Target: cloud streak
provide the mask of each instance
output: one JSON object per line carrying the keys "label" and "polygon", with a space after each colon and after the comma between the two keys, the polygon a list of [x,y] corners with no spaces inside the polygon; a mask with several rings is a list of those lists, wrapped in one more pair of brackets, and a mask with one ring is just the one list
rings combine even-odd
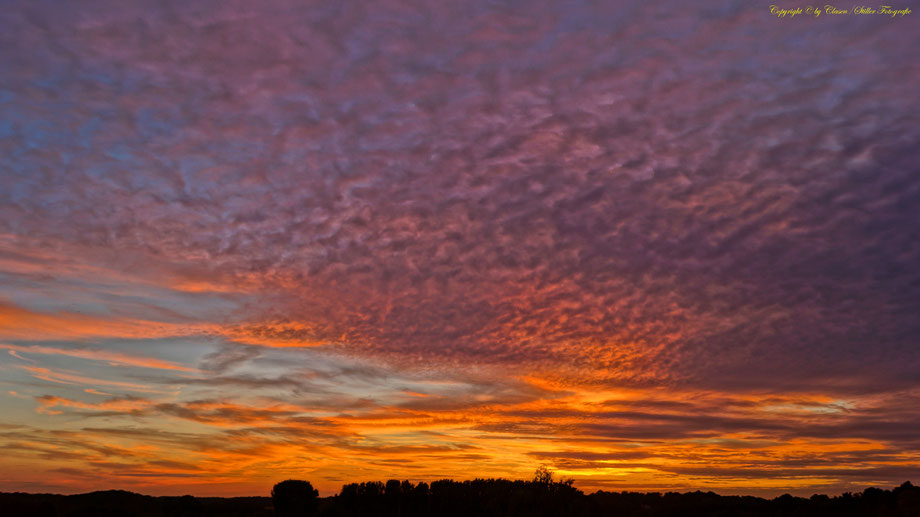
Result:
{"label": "cloud streak", "polygon": [[122,366],[169,370],[187,372],[193,372],[197,370],[179,365],[172,362],[148,357],[138,357],[112,351],[85,349],[68,349],[33,345],[25,346],[0,344],[0,349],[5,349],[18,358],[26,360],[17,354],[22,353],[48,355],[60,355],[105,362],[113,366]]}

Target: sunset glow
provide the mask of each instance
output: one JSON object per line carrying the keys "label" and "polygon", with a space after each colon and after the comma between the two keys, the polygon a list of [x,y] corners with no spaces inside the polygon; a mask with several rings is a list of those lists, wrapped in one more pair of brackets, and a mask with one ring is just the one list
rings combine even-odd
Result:
{"label": "sunset glow", "polygon": [[727,494],[835,493],[920,480],[920,118],[917,16],[781,18],[755,2],[426,2],[195,1],[191,2],[15,2],[0,12],[0,481],[0,491],[73,493],[115,488],[157,495],[265,495],[280,479],[308,479],[325,496],[356,480],[528,477],[545,464],[583,490],[712,490]]}

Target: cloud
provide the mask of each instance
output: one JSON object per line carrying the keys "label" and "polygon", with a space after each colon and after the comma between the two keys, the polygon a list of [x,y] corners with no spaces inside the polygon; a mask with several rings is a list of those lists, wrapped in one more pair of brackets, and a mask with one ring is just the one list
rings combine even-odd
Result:
{"label": "cloud", "polygon": [[214,325],[185,325],[140,319],[86,315],[78,312],[63,312],[45,313],[26,309],[0,301],[0,337],[6,341],[79,339],[83,340],[105,338],[145,338],[168,337],[180,335],[205,335],[216,330]]}
{"label": "cloud", "polygon": [[58,384],[81,387],[86,386],[106,386],[112,388],[116,388],[128,391],[154,393],[169,393],[165,391],[156,389],[152,386],[128,382],[110,380],[88,377],[72,371],[61,370],[37,366],[29,366],[21,365],[16,368],[26,372],[34,378]]}
{"label": "cloud", "polygon": [[[137,419],[154,414],[208,429],[210,441],[238,432],[232,446],[276,455],[259,472],[304,466],[281,458],[292,451],[323,464],[315,471],[335,479],[374,473],[344,461],[358,437],[383,444],[377,464],[416,467],[394,447],[430,446],[434,431],[459,444],[477,440],[480,471],[530,475],[534,455],[567,440],[600,448],[596,457],[559,457],[571,467],[601,464],[629,451],[603,449],[643,440],[656,445],[649,457],[666,459],[685,441],[710,440],[712,449],[836,441],[850,450],[866,440],[895,455],[915,445],[918,350],[920,184],[915,151],[920,136],[915,103],[917,35],[883,16],[785,23],[751,2],[491,3],[340,3],[333,7],[277,0],[257,5],[203,1],[194,5],[20,6],[2,12],[0,160],[0,334],[6,350],[34,363],[0,367],[0,382],[69,415],[112,412],[85,390],[139,392],[152,397]],[[677,484],[705,478],[781,479],[781,468],[739,462],[720,471],[706,458],[683,457],[670,469],[637,456],[623,472],[647,488],[665,483],[641,472],[651,464]],[[328,425],[346,437],[286,452],[272,441]],[[239,453],[240,465],[213,467],[216,480],[239,479],[252,457]],[[850,486],[839,468],[820,466],[821,483]],[[69,471],[74,482],[106,468],[101,460]],[[597,486],[615,486],[617,471],[593,474]],[[112,467],[127,477],[168,468]],[[855,465],[869,479],[880,465]],[[182,350],[167,355],[165,337]]]}
{"label": "cloud", "polygon": [[[137,263],[185,273],[185,283],[235,285],[264,292],[268,302],[249,315],[243,342],[296,345],[341,343],[358,352],[404,363],[469,362],[551,364],[569,367],[572,376],[616,383],[672,380],[728,384],[777,382],[775,371],[789,372],[789,381],[816,374],[811,365],[860,385],[907,381],[914,299],[890,298],[895,285],[910,284],[912,181],[907,140],[914,134],[898,111],[899,82],[885,81],[906,47],[880,28],[868,31],[843,21],[834,36],[807,35],[798,43],[787,26],[763,24],[753,7],[728,9],[700,19],[695,9],[675,7],[665,16],[650,7],[634,7],[632,17],[657,22],[621,28],[612,8],[582,6],[553,23],[551,3],[522,18],[475,4],[467,17],[433,13],[412,44],[380,21],[392,7],[380,7],[366,20],[339,13],[309,14],[279,2],[277,11],[238,12],[226,6],[207,15],[179,10],[168,24],[161,13],[124,10],[79,15],[72,29],[55,16],[19,13],[23,40],[74,47],[67,65],[87,72],[62,87],[65,103],[125,86],[113,106],[61,111],[61,126],[87,127],[87,144],[41,130],[22,138],[52,138],[56,149],[74,149],[88,173],[68,175],[39,195],[10,204],[11,218],[31,233],[76,246],[116,270],[126,262],[104,250],[117,248]],[[777,48],[861,48],[866,55],[842,51],[823,61],[795,51],[795,59],[754,66],[749,56],[765,41]],[[42,67],[17,69],[13,92],[26,97],[26,87],[50,73]],[[878,364],[885,376],[861,368],[880,341],[900,359]],[[165,46],[155,51],[143,43],[156,26]],[[721,38],[691,37],[690,27],[722,34]],[[16,185],[37,193],[39,185],[16,179]],[[875,116],[866,115],[865,102],[876,102]],[[50,28],[45,38],[32,32],[37,25]],[[777,76],[798,77],[771,88]],[[177,106],[171,98],[201,100]],[[44,102],[39,95],[20,109]]]}
{"label": "cloud", "polygon": [[202,369],[206,371],[221,374],[235,367],[245,363],[259,356],[260,352],[256,347],[234,346],[223,345],[220,349],[205,356],[202,360]]}
{"label": "cloud", "polygon": [[0,344],[0,349],[7,349],[13,355],[24,360],[29,360],[18,356],[17,352],[46,355],[52,354],[106,362],[113,366],[128,366],[145,368],[171,370],[185,372],[193,372],[197,370],[168,361],[147,357],[138,357],[112,351],[85,349],[70,349],[32,345],[25,346]]}
{"label": "cloud", "polygon": [[95,411],[104,411],[108,414],[137,414],[149,407],[149,402],[145,399],[133,397],[111,398],[99,403],[87,403],[50,395],[47,395],[36,398],[40,405],[37,412],[49,414],[59,414],[62,412],[54,409],[58,407],[65,408],[71,408]]}

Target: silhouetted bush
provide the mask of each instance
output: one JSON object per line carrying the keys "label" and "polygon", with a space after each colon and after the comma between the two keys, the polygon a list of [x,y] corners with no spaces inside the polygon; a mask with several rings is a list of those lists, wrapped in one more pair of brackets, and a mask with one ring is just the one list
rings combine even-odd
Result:
{"label": "silhouetted bush", "polygon": [[318,506],[318,492],[309,481],[293,480],[286,480],[275,485],[272,490],[271,495],[276,517],[309,517],[314,515]]}

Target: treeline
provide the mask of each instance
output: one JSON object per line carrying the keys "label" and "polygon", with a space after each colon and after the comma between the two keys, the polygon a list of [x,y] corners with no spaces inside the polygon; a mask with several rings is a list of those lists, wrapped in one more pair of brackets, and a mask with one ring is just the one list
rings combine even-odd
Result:
{"label": "treeline", "polygon": [[0,493],[0,516],[7,517],[275,517],[271,499],[267,497],[236,497],[230,498],[181,496],[177,497],[155,497],[119,490],[111,490],[69,496],[48,494]]}
{"label": "treeline", "polygon": [[845,493],[839,496],[814,495],[809,498],[795,497],[787,494],[771,499],[748,496],[721,496],[712,492],[664,493],[597,492],[585,497],[591,501],[593,515],[601,516],[646,517],[854,517],[920,517],[920,489],[906,482],[893,490],[869,488],[860,493]]}
{"label": "treeline", "polygon": [[573,487],[571,481],[560,482],[544,481],[514,481],[502,479],[476,479],[465,481],[441,480],[430,484],[391,480],[385,483],[375,482],[345,485],[340,493],[326,509],[329,516],[350,517],[379,516],[383,517],[472,516],[527,516],[540,517],[589,515],[588,502],[582,492]]}
{"label": "treeline", "polygon": [[347,484],[337,496],[319,498],[309,483],[286,481],[275,486],[273,497],[216,498],[176,497],[152,497],[121,491],[111,491],[69,496],[42,494],[0,493],[0,515],[11,517],[308,517],[569,517],[920,517],[920,489],[907,482],[891,490],[869,488],[860,493],[848,493],[833,497],[820,495],[804,498],[786,495],[773,499],[744,496],[721,496],[711,492],[663,493],[598,492],[586,495],[572,486],[571,481],[476,479],[465,481],[441,480],[429,484],[395,480]]}
{"label": "treeline", "polygon": [[587,495],[573,487],[571,481],[512,481],[501,479],[477,479],[469,481],[441,480],[429,484],[392,480],[385,483],[376,482],[345,485],[338,496],[326,499],[316,512],[317,517],[466,517],[471,516],[496,517],[780,517],[920,517],[920,489],[907,482],[892,490],[869,488],[860,493],[845,493],[839,496],[816,495],[806,498],[785,495],[772,499],[749,496],[721,496],[712,492],[666,493],[597,492]]}

